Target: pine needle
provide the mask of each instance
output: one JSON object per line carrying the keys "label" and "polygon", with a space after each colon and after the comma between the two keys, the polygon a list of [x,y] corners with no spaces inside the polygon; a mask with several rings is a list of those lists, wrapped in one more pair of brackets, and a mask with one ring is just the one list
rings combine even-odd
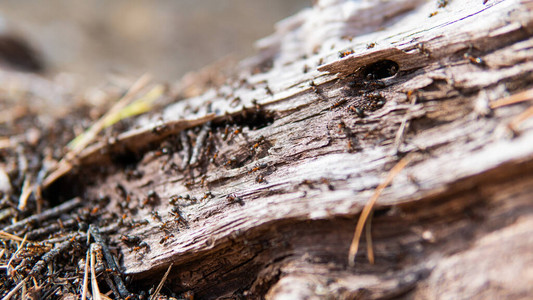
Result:
{"label": "pine needle", "polygon": [[157,296],[162,288],[168,276],[173,265],[172,263],[167,270],[159,284],[156,289],[154,293],[151,297],[150,300],[155,300]]}
{"label": "pine needle", "polygon": [[94,300],[102,300],[96,277],[95,264],[95,257],[94,250],[91,244],[90,254],[91,274],[91,283],[92,291],[91,289],[92,296]]}
{"label": "pine needle", "polygon": [[27,235],[25,235],[14,254],[13,254],[7,264],[7,269],[6,269],[8,277],[9,275],[10,277],[10,269],[12,261],[17,258],[18,253],[22,250],[24,245],[26,241]]}
{"label": "pine needle", "polygon": [[19,242],[23,240],[23,238],[21,238],[18,236],[8,233],[4,231],[0,231],[0,238],[6,240],[10,240],[19,241]]}
{"label": "pine needle", "polygon": [[30,177],[26,174],[25,179],[22,188],[21,194],[19,198],[18,209],[22,211],[26,208],[27,202],[27,201],[33,190],[33,189],[31,185]]}
{"label": "pine needle", "polygon": [[533,100],[533,89],[530,89],[525,91],[497,100],[490,104],[490,107],[493,109],[509,105],[527,101],[532,100]]}
{"label": "pine needle", "polygon": [[353,267],[355,263],[355,257],[358,251],[358,248],[361,235],[366,222],[369,216],[372,211],[374,205],[384,189],[391,183],[395,176],[408,164],[410,160],[410,156],[408,155],[400,160],[389,172],[387,177],[376,189],[373,195],[370,199],[365,205],[362,211],[360,216],[355,230],[353,239],[349,250],[348,261],[349,265]]}
{"label": "pine needle", "polygon": [[511,120],[508,126],[511,130],[516,131],[518,126],[524,121],[529,118],[532,117],[533,117],[533,106],[531,106],[520,114]]}
{"label": "pine needle", "polygon": [[90,250],[88,250],[86,256],[85,269],[83,282],[83,286],[82,291],[81,300],[86,300],[88,288],[88,282],[89,266],[90,254]]}
{"label": "pine needle", "polygon": [[370,264],[374,264],[375,260],[374,258],[373,243],[371,233],[371,224],[373,215],[373,211],[369,217],[366,223],[366,229],[365,234],[367,245],[367,257]]}
{"label": "pine needle", "polygon": [[20,288],[25,284],[26,280],[25,278],[24,280],[20,281],[7,295],[2,298],[2,300],[7,300],[11,299]]}

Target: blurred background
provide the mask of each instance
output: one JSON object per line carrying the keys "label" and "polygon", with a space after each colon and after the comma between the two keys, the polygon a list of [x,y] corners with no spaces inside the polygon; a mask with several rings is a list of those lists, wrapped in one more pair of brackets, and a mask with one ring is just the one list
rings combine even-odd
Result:
{"label": "blurred background", "polygon": [[40,53],[47,71],[51,73],[63,72],[74,73],[83,79],[84,85],[99,84],[110,73],[124,73],[134,77],[149,71],[159,81],[174,82],[186,73],[230,56],[240,59],[254,53],[253,45],[256,40],[273,33],[275,23],[311,5],[311,0],[159,0],[155,1],[127,0],[99,0],[83,1],[61,0],[2,0],[0,4],[0,30],[10,32],[23,37]]}

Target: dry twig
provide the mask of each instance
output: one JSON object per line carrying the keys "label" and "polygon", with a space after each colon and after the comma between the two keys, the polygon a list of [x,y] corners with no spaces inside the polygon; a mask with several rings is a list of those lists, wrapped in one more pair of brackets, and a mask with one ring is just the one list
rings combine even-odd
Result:
{"label": "dry twig", "polygon": [[[95,226],[91,226],[89,230],[95,241],[102,246],[102,251],[109,267],[113,271],[119,272],[119,269],[115,262],[115,260],[100,233],[99,229]],[[125,298],[129,296],[129,292],[126,287],[120,275],[113,274],[113,279],[117,287],[119,293],[121,297]]]}
{"label": "dry twig", "polygon": [[41,213],[42,214],[33,215],[16,223],[6,227],[2,230],[5,232],[12,232],[23,228],[27,225],[36,222],[40,222],[60,215],[71,210],[80,205],[84,203],[81,198],[76,197],[76,198],[70,200],[65,202],[60,205],[47,210]]}
{"label": "dry twig", "polygon": [[41,260],[38,261],[33,267],[29,274],[31,276],[35,276],[41,272],[48,264],[50,262],[56,257],[65,252],[68,248],[72,246],[72,239],[69,239],[57,245],[51,250],[42,256]]}
{"label": "dry twig", "polygon": [[85,300],[87,296],[88,286],[88,280],[89,268],[90,252],[90,248],[87,252],[85,264],[84,276],[83,281],[83,286],[82,291],[81,300]]}

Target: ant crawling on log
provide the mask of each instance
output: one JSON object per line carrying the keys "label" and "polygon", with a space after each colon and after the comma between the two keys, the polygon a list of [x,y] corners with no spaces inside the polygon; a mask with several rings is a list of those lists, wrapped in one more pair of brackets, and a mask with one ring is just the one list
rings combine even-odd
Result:
{"label": "ant crawling on log", "polygon": [[161,244],[165,244],[170,238],[174,237],[174,235],[170,233],[170,234],[164,236],[164,238],[163,236],[159,242]]}
{"label": "ant crawling on log", "polygon": [[464,58],[468,60],[469,60],[469,62],[475,65],[484,67],[486,66],[485,62],[481,57],[477,57],[467,52],[467,53],[464,54]]}
{"label": "ant crawling on log", "polygon": [[[437,7],[439,8],[443,8],[447,6],[449,2],[448,0],[438,0],[437,3]],[[486,1],[488,0],[484,0]]]}
{"label": "ant crawling on log", "polygon": [[487,66],[484,60],[476,54],[479,54],[481,51],[473,46],[474,45],[470,45],[469,49],[463,55],[464,59],[468,60],[471,64],[482,67],[487,67]]}
{"label": "ant crawling on log", "polygon": [[238,203],[242,206],[244,205],[244,201],[239,197],[235,194],[229,194],[228,196],[227,194],[226,200],[230,203]]}
{"label": "ant crawling on log", "polygon": [[356,52],[352,49],[348,49],[350,50],[347,50],[339,52],[339,58],[343,58]]}

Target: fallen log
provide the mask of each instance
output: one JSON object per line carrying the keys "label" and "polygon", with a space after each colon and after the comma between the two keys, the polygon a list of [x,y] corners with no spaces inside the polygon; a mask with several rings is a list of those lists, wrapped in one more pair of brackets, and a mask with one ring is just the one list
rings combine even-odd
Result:
{"label": "fallen log", "polygon": [[[533,5],[532,1],[504,0],[425,1],[418,0],[370,1],[318,1],[310,8],[279,23],[274,34],[258,42],[259,54],[240,63],[224,84],[180,100],[137,120],[129,128],[99,140],[72,158],[73,168],[50,181],[50,190],[81,189],[88,206],[99,208],[99,222],[118,225],[118,230],[108,232],[109,241],[121,255],[120,269],[129,278],[125,283],[144,291],[162,284],[159,294],[195,297],[199,299],[236,298],[298,299],[302,298],[383,299],[393,298],[522,299],[533,293],[528,265],[533,264],[533,120],[531,111],[533,68]],[[349,260],[349,251],[359,214],[392,168],[405,156],[410,162],[392,178],[377,200],[355,260]],[[209,86],[201,75],[192,80],[194,86]]]}

